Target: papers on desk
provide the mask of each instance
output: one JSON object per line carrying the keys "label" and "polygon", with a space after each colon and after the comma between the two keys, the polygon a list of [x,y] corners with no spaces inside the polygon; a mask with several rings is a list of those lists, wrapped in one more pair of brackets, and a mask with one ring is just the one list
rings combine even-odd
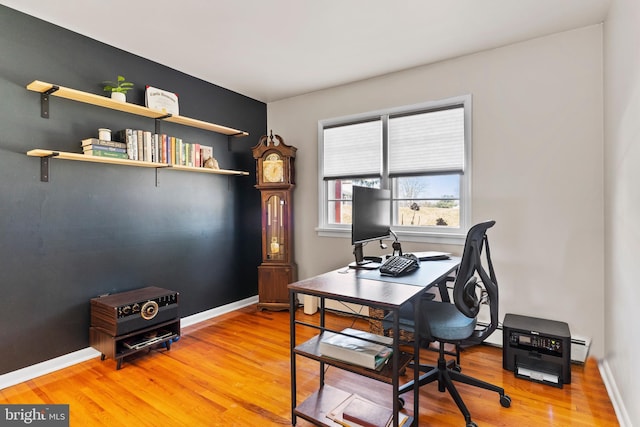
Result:
{"label": "papers on desk", "polygon": [[414,255],[417,256],[420,261],[428,261],[443,260],[450,259],[451,253],[442,252],[434,251],[427,251],[425,252],[413,252]]}
{"label": "papers on desk", "polygon": [[[318,346],[318,350],[322,355],[370,369],[381,369],[393,354],[393,350],[389,346],[393,345],[393,338],[378,335],[355,329],[347,328],[341,332],[352,336],[348,336],[325,331],[322,335]],[[375,343],[360,339],[358,337],[376,341]]]}

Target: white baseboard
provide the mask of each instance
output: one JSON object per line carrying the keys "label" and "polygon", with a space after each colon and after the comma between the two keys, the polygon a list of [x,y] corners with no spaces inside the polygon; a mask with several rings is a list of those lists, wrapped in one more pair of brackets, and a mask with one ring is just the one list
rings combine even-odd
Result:
{"label": "white baseboard", "polygon": [[[0,390],[32,379],[88,360],[100,356],[100,352],[90,347],[64,355],[2,375],[0,375]],[[199,313],[185,317],[181,319],[181,327],[189,326],[221,315],[258,302],[258,296],[254,296],[245,299]]]}
{"label": "white baseboard", "polygon": [[227,313],[250,305],[258,303],[258,296],[257,295],[248,298],[208,310],[185,317],[181,319],[181,327],[186,327]]}
{"label": "white baseboard", "polygon": [[621,427],[633,427],[625,406],[618,389],[614,378],[611,372],[607,360],[599,360],[598,363],[600,373],[615,411],[619,423]]}
{"label": "white baseboard", "polygon": [[92,348],[86,348],[33,365],[14,371],[0,375],[0,390],[32,379],[91,359],[95,357],[100,356],[100,352]]}

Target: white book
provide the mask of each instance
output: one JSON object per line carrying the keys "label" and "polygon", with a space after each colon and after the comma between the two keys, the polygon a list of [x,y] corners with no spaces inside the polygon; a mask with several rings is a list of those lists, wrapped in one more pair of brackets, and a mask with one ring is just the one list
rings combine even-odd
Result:
{"label": "white book", "polygon": [[143,132],[144,148],[144,155],[143,160],[146,161],[151,162],[152,160],[152,135],[150,131],[145,131]]}
{"label": "white book", "polygon": [[132,129],[126,129],[126,138],[127,150],[128,158],[132,160],[137,160],[137,143],[134,138],[134,134]]}
{"label": "white book", "polygon": [[[392,354],[392,350],[393,338],[378,335],[355,329],[347,328],[341,331],[349,336],[325,331],[322,335],[318,347],[319,351],[322,355],[360,366],[370,369],[377,369],[381,367],[388,361]],[[359,339],[358,337],[376,341],[375,343],[363,339]]]}

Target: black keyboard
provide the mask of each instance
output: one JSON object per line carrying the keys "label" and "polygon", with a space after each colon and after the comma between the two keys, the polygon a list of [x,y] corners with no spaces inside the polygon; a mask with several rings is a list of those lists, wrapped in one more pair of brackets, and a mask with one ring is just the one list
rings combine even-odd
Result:
{"label": "black keyboard", "polygon": [[397,276],[409,273],[413,271],[419,267],[419,262],[415,257],[397,256],[391,256],[381,265],[379,270],[381,274],[393,276]]}

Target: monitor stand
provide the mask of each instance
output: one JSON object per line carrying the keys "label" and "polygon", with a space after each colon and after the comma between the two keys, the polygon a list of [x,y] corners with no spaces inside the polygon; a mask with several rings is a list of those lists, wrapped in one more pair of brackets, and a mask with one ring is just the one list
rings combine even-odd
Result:
{"label": "monitor stand", "polygon": [[380,267],[381,264],[370,260],[365,259],[363,252],[363,247],[362,243],[358,243],[354,245],[354,249],[353,253],[355,257],[355,261],[349,264],[349,268],[360,269],[367,269],[374,270]]}

